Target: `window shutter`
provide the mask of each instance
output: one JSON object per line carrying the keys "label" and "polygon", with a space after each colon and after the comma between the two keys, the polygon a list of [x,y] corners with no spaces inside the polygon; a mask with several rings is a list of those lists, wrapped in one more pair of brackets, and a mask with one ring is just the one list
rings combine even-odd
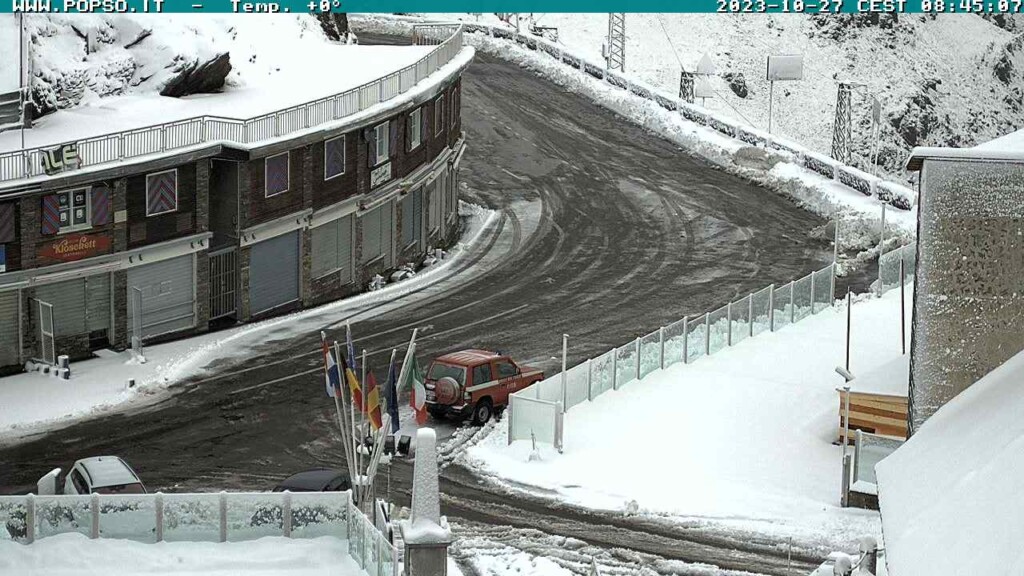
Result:
{"label": "window shutter", "polygon": [[429,118],[430,114],[428,112],[427,107],[425,104],[421,109],[421,119],[420,117],[421,125],[421,142],[425,143],[430,135],[428,123]]}
{"label": "window shutter", "polygon": [[412,148],[412,130],[413,128],[412,115],[410,114],[405,117],[407,118],[405,126],[405,143],[406,141],[405,150],[410,152]]}
{"label": "window shutter", "polygon": [[389,125],[390,134],[389,141],[389,157],[393,157],[397,155],[399,148],[399,139],[398,120],[390,120]]}
{"label": "window shutter", "polygon": [[374,129],[369,129],[366,138],[368,150],[368,158],[369,166],[372,167],[377,164],[376,143],[376,133]]}
{"label": "window shutter", "polygon": [[0,244],[10,242],[14,242],[15,238],[15,203],[0,204]]}
{"label": "window shutter", "polygon": [[60,209],[58,195],[46,195],[42,199],[41,233],[45,235],[54,235],[59,231],[60,223]]}
{"label": "window shutter", "polygon": [[91,193],[92,213],[92,224],[95,226],[110,224],[112,214],[111,211],[111,190],[104,185],[94,186]]}

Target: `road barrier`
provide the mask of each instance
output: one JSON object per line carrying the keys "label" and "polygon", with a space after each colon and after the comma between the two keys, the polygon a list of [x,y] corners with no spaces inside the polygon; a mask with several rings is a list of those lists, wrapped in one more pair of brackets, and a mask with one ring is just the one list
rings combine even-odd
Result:
{"label": "road barrier", "polygon": [[368,576],[399,576],[398,551],[384,534],[353,503],[350,492],[302,492],[167,494],[0,496],[0,539],[11,539],[28,544],[38,539],[63,533],[77,532],[92,538],[115,538],[147,543],[166,541],[213,542],[249,541],[268,536],[303,538],[331,536],[348,541],[349,554]]}
{"label": "road barrier", "polygon": [[[463,26],[455,25],[442,28],[451,34],[419,61],[398,71],[347,91],[248,119],[208,116],[196,117],[82,139],[76,142],[81,168],[153,154],[168,152],[206,143],[223,142],[251,144],[283,136],[346,117],[393,98],[410,89],[448,63],[463,49]],[[45,151],[58,147],[62,143],[53,143],[45,146],[14,151],[0,154],[0,182],[32,177],[45,174],[42,159]],[[435,44],[439,38],[435,32],[424,36],[426,43]]]}
{"label": "road barrier", "polygon": [[645,99],[653,101],[665,109],[678,112],[688,120],[755,146],[789,154],[794,163],[868,196],[872,196],[898,209],[909,210],[914,204],[916,193],[905,186],[889,182],[773,134],[748,126],[741,125],[732,119],[715,113],[615,71],[607,70],[603,64],[596,64],[543,37],[519,33],[509,29],[478,23],[466,23],[464,31],[512,41],[528,49],[543,52],[559,62]]}
{"label": "road barrier", "polygon": [[562,449],[564,432],[562,413],[586,401],[590,401],[610,390],[619,389],[650,374],[679,363],[689,364],[704,356],[709,356],[749,338],[780,329],[833,306],[835,263],[782,286],[770,285],[705,314],[686,317],[577,365],[510,395],[508,441],[537,439]]}
{"label": "road barrier", "polygon": [[915,275],[917,254],[917,243],[916,241],[890,251],[880,256],[878,262],[878,295],[883,294],[892,289],[900,286],[901,261],[903,264],[902,270],[905,284],[910,282]]}

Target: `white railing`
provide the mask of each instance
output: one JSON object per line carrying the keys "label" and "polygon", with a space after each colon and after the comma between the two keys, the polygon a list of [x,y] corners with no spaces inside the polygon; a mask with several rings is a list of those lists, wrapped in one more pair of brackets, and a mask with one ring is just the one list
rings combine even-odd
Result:
{"label": "white railing", "polygon": [[617,72],[605,69],[605,65],[588,61],[559,44],[539,36],[524,34],[505,28],[468,22],[464,26],[466,32],[485,34],[495,38],[510,40],[529,49],[545,53],[561,63],[653,102],[670,111],[677,111],[688,120],[749,144],[789,153],[796,164],[843,184],[865,195],[875,197],[899,209],[908,210],[913,206],[915,197],[914,191],[902,185],[889,182],[767,132],[748,126],[743,126],[733,119],[720,115]]}
{"label": "white railing", "polygon": [[348,541],[349,554],[368,576],[399,576],[398,551],[384,534],[353,504],[350,492],[308,492],[228,493],[202,494],[148,494],[60,496],[0,496],[0,539],[11,539],[29,544],[38,539],[63,533],[78,532],[92,538],[116,538],[148,543],[165,541],[218,542],[248,541],[268,536],[303,538],[331,536]]}
{"label": "white railing", "polygon": [[563,444],[562,412],[611,390],[619,389],[654,372],[679,363],[687,364],[765,332],[772,332],[834,306],[834,263],[821,269],[779,287],[773,284],[704,314],[686,317],[577,365],[510,395],[508,442],[534,439],[552,444],[560,450]]}
{"label": "white railing", "polygon": [[[202,116],[82,139],[76,142],[82,167],[90,166],[179,149],[208,142],[227,141],[242,144],[250,144],[282,136],[345,117],[397,96],[420,82],[451,61],[463,48],[463,26],[448,26],[444,29],[450,33],[430,53],[414,63],[398,71],[347,91],[249,119],[241,119],[213,116]],[[49,145],[0,154],[0,182],[43,175],[42,151],[58,147],[60,142]]]}
{"label": "white railing", "polygon": [[908,284],[913,279],[916,270],[917,242],[915,241],[892,250],[880,256],[878,262],[878,295],[883,294],[892,289],[900,287],[901,282],[901,261],[903,265],[902,269],[903,281]]}

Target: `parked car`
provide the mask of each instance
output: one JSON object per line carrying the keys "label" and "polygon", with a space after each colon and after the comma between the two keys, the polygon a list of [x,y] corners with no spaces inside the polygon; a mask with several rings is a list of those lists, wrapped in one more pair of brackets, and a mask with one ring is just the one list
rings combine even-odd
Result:
{"label": "parked car", "polygon": [[425,376],[426,402],[428,412],[436,419],[453,417],[464,418],[470,416],[474,424],[481,425],[487,422],[496,410],[501,410],[507,405],[510,394],[528,386],[544,377],[543,371],[529,367],[521,367],[508,356],[497,352],[473,349],[443,355],[430,363]]}
{"label": "parked car", "polygon": [[133,469],[122,459],[116,456],[101,456],[77,460],[65,478],[63,494],[145,494],[146,490],[140,479]]}
{"label": "parked car", "polygon": [[286,490],[293,492],[315,492],[344,491],[350,489],[350,479],[347,471],[321,468],[301,472],[288,477],[274,488],[273,492],[282,492]]}

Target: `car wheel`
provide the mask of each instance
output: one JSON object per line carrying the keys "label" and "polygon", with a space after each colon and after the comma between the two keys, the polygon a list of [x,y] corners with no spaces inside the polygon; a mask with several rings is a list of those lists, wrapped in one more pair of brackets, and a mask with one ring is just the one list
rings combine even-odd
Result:
{"label": "car wheel", "polygon": [[492,413],[492,408],[491,401],[487,399],[479,401],[474,409],[473,416],[473,424],[479,425],[481,426],[485,424],[490,420]]}
{"label": "car wheel", "polygon": [[429,408],[428,412],[433,419],[438,420],[444,420],[446,413],[444,409],[435,409]]}

